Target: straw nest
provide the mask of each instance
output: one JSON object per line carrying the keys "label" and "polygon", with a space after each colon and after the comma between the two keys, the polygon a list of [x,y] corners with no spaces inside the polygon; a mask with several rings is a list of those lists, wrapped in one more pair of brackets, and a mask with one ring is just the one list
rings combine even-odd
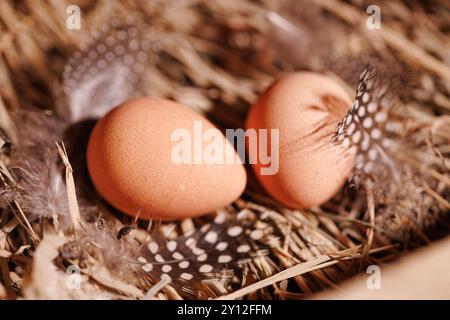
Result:
{"label": "straw nest", "polygon": [[[373,31],[366,28],[367,6],[363,1],[312,0],[308,1],[230,1],[226,0],[146,1],[17,1],[0,1],[0,124],[2,130],[0,165],[2,192],[0,218],[0,298],[94,298],[117,299],[153,298],[170,299],[216,297],[239,298],[296,299],[338,285],[342,280],[362,271],[370,264],[380,264],[394,259],[404,252],[448,234],[450,187],[448,172],[450,163],[450,7],[447,1],[380,1],[382,29]],[[211,217],[171,223],[137,223],[113,210],[84,190],[85,172],[77,166],[77,150],[66,151],[62,140],[54,138],[61,129],[58,97],[61,90],[62,72],[71,54],[90,39],[91,34],[113,19],[137,15],[159,35],[158,61],[147,73],[150,77],[143,93],[171,98],[198,109],[223,128],[242,127],[248,107],[277,74],[285,71],[307,69],[330,75],[343,83],[353,94],[358,73],[368,61],[385,71],[382,81],[395,82],[412,147],[403,162],[414,169],[409,179],[415,184],[405,186],[404,192],[389,212],[381,214],[377,191],[370,183],[360,190],[343,189],[334,199],[319,208],[292,210],[282,206],[263,193],[252,177],[242,198],[229,207],[219,210],[232,220],[244,219],[277,227],[277,232],[265,234],[269,247],[255,255],[231,281],[212,280],[202,285],[197,295],[179,285],[144,277],[134,269],[132,262],[141,245],[154,235],[172,239],[200,229]],[[17,169],[35,165],[40,158],[40,174],[47,175],[54,165],[61,178],[34,176],[23,186]],[[82,30],[66,29],[66,8],[75,2],[82,10]],[[281,17],[298,26],[294,30]],[[73,273],[80,276],[81,282],[74,282]],[[48,195],[57,189],[56,199]],[[18,159],[15,149],[20,149],[22,153]]]}

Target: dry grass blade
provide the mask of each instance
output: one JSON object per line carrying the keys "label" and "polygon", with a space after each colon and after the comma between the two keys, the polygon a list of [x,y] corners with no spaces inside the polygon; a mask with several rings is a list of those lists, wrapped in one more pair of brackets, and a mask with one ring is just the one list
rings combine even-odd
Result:
{"label": "dry grass blade", "polygon": [[162,278],[159,282],[152,286],[145,294],[143,298],[143,300],[152,300],[157,299],[156,296],[160,291],[170,283],[170,279],[168,278]]}
{"label": "dry grass blade", "polygon": [[331,258],[329,256],[323,255],[310,260],[306,262],[301,263],[277,273],[277,274],[267,278],[248,286],[238,290],[230,294],[219,297],[218,300],[228,300],[237,299],[242,297],[250,293],[284,280],[324,267]]}
{"label": "dry grass blade", "polygon": [[16,228],[19,223],[18,219],[15,217],[14,217],[0,229],[0,241],[1,241],[12,231]]}
{"label": "dry grass blade", "polygon": [[[22,224],[24,227],[29,233],[35,245],[36,244],[38,243],[40,239],[30,222],[28,218],[24,212],[23,211],[19,203],[15,200],[13,200],[13,204],[15,208],[13,208],[13,212],[15,213],[18,220],[20,224]],[[17,217],[17,213],[18,211],[19,215]]]}
{"label": "dry grass blade", "polygon": [[[373,183],[369,180],[367,180],[365,184],[366,184],[367,202],[369,218],[371,225],[375,225],[375,203],[374,198]],[[374,230],[371,226],[367,230],[367,242],[363,250],[363,256],[365,260],[367,258],[373,244],[374,236]]]}
{"label": "dry grass blade", "polygon": [[[27,257],[22,255],[23,251],[24,250],[19,250],[15,253],[10,252],[2,249],[0,249],[0,256],[1,258],[10,259],[22,262],[27,264],[31,262],[32,261],[31,258]],[[20,249],[28,249],[29,247],[30,246],[25,246]]]}
{"label": "dry grass blade", "polygon": [[115,278],[107,268],[99,264],[95,264],[87,269],[81,269],[82,272],[102,285],[110,289],[116,290],[129,296],[135,298],[143,298],[144,294],[141,290],[134,286],[130,284],[125,283],[119,279]]}
{"label": "dry grass blade", "polygon": [[73,170],[68,158],[68,156],[65,148],[64,143],[61,143],[61,147],[57,142],[56,144],[57,148],[65,166],[66,178],[66,182],[67,194],[69,206],[69,211],[74,231],[80,230],[81,222],[80,211],[79,209],[76,192],[74,179],[73,176]]}
{"label": "dry grass blade", "polygon": [[450,202],[445,199],[429,187],[429,185],[425,182],[423,182],[423,186],[426,192],[438,201],[442,206],[448,210],[450,210]]}

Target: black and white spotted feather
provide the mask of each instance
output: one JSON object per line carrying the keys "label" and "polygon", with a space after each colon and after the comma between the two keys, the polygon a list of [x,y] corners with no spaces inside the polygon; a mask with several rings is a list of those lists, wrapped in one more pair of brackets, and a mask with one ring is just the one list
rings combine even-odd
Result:
{"label": "black and white spotted feather", "polygon": [[349,182],[365,190],[367,179],[372,182],[376,210],[375,225],[386,235],[399,241],[408,241],[415,232],[435,223],[436,219],[434,213],[439,211],[438,205],[428,194],[423,192],[423,181],[427,180],[430,185],[435,186],[435,182],[425,177],[418,167],[413,166],[404,160],[405,156],[414,157],[413,149],[414,143],[408,135],[406,126],[407,118],[401,114],[397,108],[399,100],[393,90],[392,79],[375,75],[375,68],[367,67],[360,75],[356,96],[352,105],[347,114],[339,124],[333,138],[335,142],[346,147],[346,152],[353,153],[355,157],[355,164]]}
{"label": "black and white spotted feather", "polygon": [[395,98],[389,91],[389,85],[375,79],[375,69],[371,67],[367,67],[360,75],[355,99],[351,107],[346,115],[337,127],[335,136],[333,138],[335,142],[340,144],[346,148],[349,152],[355,154],[355,165],[351,179],[356,183],[360,183],[364,178],[369,177],[373,179],[394,179],[398,181],[398,169],[394,160],[392,154],[399,145],[399,131],[401,127],[400,123],[393,112]]}
{"label": "black and white spotted feather", "polygon": [[154,33],[147,25],[138,22],[132,16],[125,20],[113,19],[110,25],[106,25],[94,33],[89,41],[82,49],[75,52],[69,60],[65,68],[63,76],[63,89],[65,96],[65,104],[59,108],[65,109],[64,114],[69,114],[71,123],[90,118],[99,118],[105,114],[114,107],[127,100],[140,94],[145,76],[145,71],[159,59],[158,53],[161,45]]}
{"label": "black and white spotted feather", "polygon": [[265,234],[274,234],[274,230],[263,223],[257,227],[246,219],[229,219],[224,212],[217,214],[214,220],[189,234],[180,237],[174,240],[169,240],[155,237],[142,248],[141,255],[137,258],[141,266],[142,271],[148,276],[156,280],[163,278],[169,279],[175,286],[180,285],[194,287],[203,280],[210,279],[229,281],[238,273],[240,269],[256,255],[263,254],[269,246]]}

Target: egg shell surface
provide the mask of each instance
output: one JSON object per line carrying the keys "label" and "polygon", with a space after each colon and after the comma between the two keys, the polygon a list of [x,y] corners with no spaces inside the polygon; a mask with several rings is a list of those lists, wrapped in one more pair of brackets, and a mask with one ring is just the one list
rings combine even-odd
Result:
{"label": "egg shell surface", "polygon": [[[276,199],[287,206],[295,208],[307,208],[322,204],[328,200],[341,188],[353,166],[354,156],[348,150],[332,142],[332,137],[340,120],[344,117],[352,102],[348,94],[337,82],[330,78],[317,73],[309,72],[296,72],[283,75],[278,79],[264,92],[260,96],[249,112],[246,122],[246,129],[267,129],[269,136],[269,154],[274,155],[273,148],[278,148],[279,154],[279,168],[277,174],[267,175],[261,174],[261,168],[268,166],[260,161],[252,165],[254,173],[266,191]],[[270,143],[271,129],[278,129],[279,135],[279,143],[275,146]],[[249,155],[257,156],[252,148],[247,148]]]}
{"label": "egg shell surface", "polygon": [[[99,194],[113,206],[128,215],[135,216],[139,214],[139,218],[170,220],[197,216],[209,213],[229,204],[240,196],[246,186],[246,172],[241,162],[217,164],[195,163],[176,163],[173,159],[173,149],[178,142],[172,139],[173,132],[180,129],[194,137],[194,122],[201,123],[203,131],[210,129],[219,130],[203,116],[192,109],[181,104],[169,100],[151,97],[147,97],[129,101],[115,108],[98,121],[90,137],[87,152],[87,166],[92,181]],[[231,152],[238,158],[234,148],[219,131],[225,151]]]}

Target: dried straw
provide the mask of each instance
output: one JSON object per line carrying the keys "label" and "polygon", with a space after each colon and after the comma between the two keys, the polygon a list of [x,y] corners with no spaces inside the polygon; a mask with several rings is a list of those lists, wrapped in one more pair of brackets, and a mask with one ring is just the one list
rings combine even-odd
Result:
{"label": "dried straw", "polygon": [[[203,112],[214,122],[224,128],[242,127],[248,108],[273,77],[284,71],[307,69],[331,75],[352,91],[361,66],[373,56],[408,80],[399,92],[404,115],[408,117],[408,134],[414,140],[413,153],[399,154],[403,161],[421,173],[419,194],[426,194],[437,209],[418,208],[414,218],[398,215],[379,225],[380,216],[375,199],[376,193],[368,181],[364,192],[342,192],[326,205],[308,210],[291,210],[277,203],[264,194],[252,178],[243,197],[232,206],[218,210],[232,217],[244,215],[269,228],[265,239],[273,246],[244,265],[241,277],[229,282],[222,279],[205,282],[202,292],[216,298],[298,299],[337,284],[364,269],[367,264],[385,262],[397,258],[406,249],[414,248],[449,233],[450,183],[450,125],[449,8],[447,1],[435,1],[432,8],[426,1],[406,2],[381,1],[382,29],[372,31],[365,28],[366,12],[360,1],[316,0],[298,2],[285,0],[267,1],[190,0],[186,1],[76,1],[83,11],[81,32],[65,28],[66,8],[75,1],[20,1],[6,0],[0,2],[0,126],[3,133],[0,142],[0,182],[4,190],[12,190],[20,184],[12,169],[11,151],[22,142],[14,120],[17,112],[31,108],[56,112],[61,85],[62,70],[70,54],[88,40],[91,32],[110,22],[111,18],[138,15],[160,34],[161,50],[158,63],[150,69],[144,83],[144,93],[175,99]],[[0,298],[125,299],[179,299],[196,297],[191,293],[169,285],[165,279],[160,282],[146,279],[134,272],[129,259],[155,232],[171,239],[198,230],[207,219],[189,219],[176,223],[139,223],[121,241],[115,238],[118,231],[134,222],[107,207],[97,198],[101,218],[91,215],[83,200],[97,197],[83,184],[86,179],[64,144],[47,145],[52,154],[60,155],[63,164],[70,221],[74,232],[56,227],[59,223],[50,219],[32,220],[14,197],[0,206]],[[67,284],[72,278],[66,271],[69,264],[78,266],[82,280],[80,290],[69,290]],[[398,211],[409,212],[410,202],[398,203]],[[103,227],[102,233],[94,232],[92,225]],[[273,234],[273,225],[281,231],[279,235]],[[83,254],[77,255],[77,248],[83,245]],[[402,237],[408,225],[408,237]],[[86,211],[89,222],[82,220]]]}

